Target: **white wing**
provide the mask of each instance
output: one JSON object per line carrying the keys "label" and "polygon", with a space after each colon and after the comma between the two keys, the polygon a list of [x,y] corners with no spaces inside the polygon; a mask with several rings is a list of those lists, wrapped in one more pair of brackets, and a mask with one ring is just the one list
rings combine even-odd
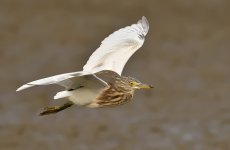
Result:
{"label": "white wing", "polygon": [[102,84],[107,85],[107,83],[98,77],[94,74],[92,74],[88,72],[84,72],[80,71],[81,72],[75,72],[62,74],[49,77],[45,78],[30,82],[26,84],[25,84],[17,89],[16,91],[20,91],[37,85],[45,85],[56,84],[60,85],[64,87],[68,90],[74,88],[76,88],[81,85],[81,83],[85,82],[86,80],[90,80],[94,79],[98,80]]}
{"label": "white wing", "polygon": [[77,72],[67,73],[53,76],[33,81],[22,86],[16,90],[19,91],[38,85],[42,85],[57,84],[69,89],[76,86],[86,79],[84,76],[90,76],[100,81],[105,85],[107,85],[107,83],[95,75],[94,73],[105,70],[110,70],[115,72],[121,75],[124,66],[133,53],[137,51],[144,43],[144,39],[149,29],[148,21],[145,17],[141,17],[143,18],[137,22],[138,23],[121,29],[115,32],[105,39],[102,42],[100,46],[90,57],[83,69],[83,71]]}
{"label": "white wing", "polygon": [[120,75],[121,75],[123,69],[126,63],[131,56],[143,45],[144,41],[144,39],[149,29],[149,25],[147,20],[145,17],[141,17],[143,18],[136,23],[138,24],[134,24],[130,26],[128,26],[117,31],[116,31],[109,36],[103,40],[99,48],[92,54],[87,62],[83,68],[83,71],[89,71],[93,73],[95,73],[104,70],[110,70],[114,71]]}

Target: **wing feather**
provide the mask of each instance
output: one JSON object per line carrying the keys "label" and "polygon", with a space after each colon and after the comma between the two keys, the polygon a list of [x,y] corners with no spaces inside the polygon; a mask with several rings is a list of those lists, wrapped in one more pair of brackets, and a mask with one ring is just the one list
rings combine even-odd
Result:
{"label": "wing feather", "polygon": [[137,23],[126,27],[116,31],[103,40],[99,48],[92,54],[87,62],[83,68],[83,71],[77,72],[67,73],[53,76],[45,78],[30,82],[18,88],[17,91],[19,91],[38,85],[42,85],[57,84],[62,86],[68,89],[74,88],[76,87],[89,78],[99,82],[106,87],[107,83],[96,75],[94,74],[104,70],[113,71],[118,74],[121,75],[124,66],[128,60],[132,55],[134,53],[143,45],[145,37],[149,29],[149,25],[147,19],[143,16]]}
{"label": "wing feather", "polygon": [[84,82],[89,79],[95,79],[99,81],[97,82],[106,85],[107,85],[107,83],[98,77],[94,74],[92,74],[88,72],[84,72],[80,71],[81,72],[74,72],[57,75],[41,79],[33,81],[23,85],[16,90],[16,91],[20,91],[34,86],[41,85],[45,85],[56,84],[64,87],[68,90],[70,89],[77,88],[77,86],[79,86]]}
{"label": "wing feather", "polygon": [[149,28],[149,25],[147,20],[145,17],[141,17],[143,18],[137,22],[137,23],[130,26],[128,26],[117,31],[116,31],[103,40],[99,48],[92,54],[87,62],[83,68],[83,71],[89,71],[93,73],[95,73],[104,70],[110,70],[115,72],[121,75],[123,69],[126,63],[131,56],[143,45],[145,37],[148,32]]}

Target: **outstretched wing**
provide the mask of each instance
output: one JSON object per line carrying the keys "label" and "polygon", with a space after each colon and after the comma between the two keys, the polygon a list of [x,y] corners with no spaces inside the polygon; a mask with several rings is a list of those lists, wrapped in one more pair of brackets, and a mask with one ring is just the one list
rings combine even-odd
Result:
{"label": "outstretched wing", "polygon": [[145,37],[149,29],[149,25],[147,20],[145,17],[141,17],[143,18],[137,22],[137,23],[130,26],[128,26],[117,31],[116,31],[109,36],[103,40],[99,48],[92,54],[87,62],[83,68],[83,71],[88,71],[94,73],[104,70],[110,70],[115,72],[121,75],[123,69],[126,63],[131,56],[143,45]]}
{"label": "outstretched wing", "polygon": [[89,72],[85,72],[79,71],[81,72],[75,72],[62,74],[49,77],[33,81],[23,85],[16,90],[16,91],[20,91],[37,85],[45,85],[56,84],[62,86],[66,88],[66,90],[74,89],[81,85],[81,84],[87,80],[98,80],[98,83],[101,83],[101,85],[107,85],[107,83],[98,77],[94,74],[88,73]]}
{"label": "outstretched wing", "polygon": [[83,71],[62,74],[46,78],[33,81],[24,85],[17,89],[17,91],[23,90],[37,85],[42,85],[57,84],[69,89],[77,86],[80,81],[78,80],[85,80],[85,76],[89,77],[90,75],[100,81],[105,85],[108,84],[94,74],[104,70],[113,71],[120,75],[121,75],[124,66],[128,60],[132,55],[134,53],[143,45],[145,37],[149,29],[148,21],[145,17],[141,17],[143,18],[137,22],[137,23],[127,27],[121,29],[113,33],[109,36],[103,40],[100,46],[90,57],[86,64],[83,68]]}

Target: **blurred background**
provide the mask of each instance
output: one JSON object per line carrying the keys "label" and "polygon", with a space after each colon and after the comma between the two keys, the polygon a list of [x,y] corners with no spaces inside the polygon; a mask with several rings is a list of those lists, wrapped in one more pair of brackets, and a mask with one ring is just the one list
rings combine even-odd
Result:
{"label": "blurred background", "polygon": [[[224,0],[115,0],[41,0],[37,1],[27,0],[0,0],[0,140],[0,149],[5,150],[39,150],[43,149],[52,150],[60,149],[73,150],[181,150],[230,150],[230,96],[229,92],[230,86],[230,18],[230,0]],[[93,51],[99,46],[101,41],[115,30],[137,22],[142,16],[146,16],[150,24],[150,29],[143,47],[130,59],[125,68],[123,75],[135,77],[144,82],[155,85],[155,89],[151,90],[136,91],[133,102],[119,107],[97,109],[81,108],[76,106],[61,112],[59,114],[41,117],[37,116],[43,107],[60,103],[52,101],[54,95],[62,87],[54,86],[35,87],[18,93],[14,91],[23,84],[41,78],[67,72],[80,71]]]}

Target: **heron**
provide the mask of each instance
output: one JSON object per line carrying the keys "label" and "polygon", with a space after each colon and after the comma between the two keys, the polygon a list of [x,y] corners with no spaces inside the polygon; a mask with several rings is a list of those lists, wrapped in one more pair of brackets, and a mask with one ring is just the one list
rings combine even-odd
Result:
{"label": "heron", "polygon": [[101,45],[93,53],[89,58],[87,62],[84,66],[82,71],[73,72],[61,74],[37,80],[27,83],[18,88],[16,91],[20,91],[34,86],[41,85],[47,85],[56,84],[64,87],[64,90],[57,93],[54,97],[55,100],[65,98],[69,100],[60,106],[53,106],[45,107],[43,111],[39,114],[42,115],[54,114],[72,106],[73,105],[83,106],[92,108],[96,108],[110,106],[115,106],[123,104],[129,102],[133,99],[134,91],[138,89],[146,89],[153,88],[153,86],[143,83],[131,77],[121,76],[122,72],[125,65],[131,56],[143,45],[144,41],[149,29],[149,24],[147,19],[143,16],[137,23],[127,26],[116,31],[111,34],[101,42]]}

